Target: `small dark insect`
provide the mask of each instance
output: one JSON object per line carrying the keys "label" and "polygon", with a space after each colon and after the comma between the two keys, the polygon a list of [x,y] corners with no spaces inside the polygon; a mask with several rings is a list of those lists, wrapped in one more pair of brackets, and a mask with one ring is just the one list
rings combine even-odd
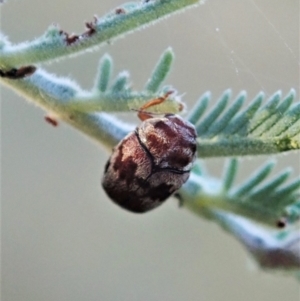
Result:
{"label": "small dark insect", "polygon": [[85,23],[86,31],[81,34],[78,35],[74,34],[70,34],[61,29],[59,32],[59,34],[63,36],[66,44],[69,46],[74,44],[79,41],[86,38],[90,37],[96,33],[96,26],[98,21],[97,17],[94,17],[94,20],[91,22],[87,22]]}
{"label": "small dark insect", "polygon": [[115,13],[119,15],[120,14],[125,14],[126,12],[124,8],[116,8],[115,11]]}
{"label": "small dark insect", "polygon": [[276,226],[279,228],[285,228],[286,224],[286,219],[283,217],[281,218],[276,222]]}
{"label": "small dark insect", "polygon": [[68,46],[74,43],[79,40],[79,36],[74,34],[71,35],[66,32],[62,30],[59,31],[60,35],[63,35],[66,43]]}
{"label": "small dark insect", "polygon": [[57,119],[49,115],[46,115],[44,118],[46,122],[47,122],[53,126],[56,127],[58,126],[58,122]]}
{"label": "small dark insect", "polygon": [[7,71],[4,71],[0,69],[0,77],[12,79],[21,79],[27,77],[31,75],[36,71],[36,67],[34,66],[28,65],[30,66],[24,66],[17,69],[18,68],[13,68]]}
{"label": "small dark insect", "polygon": [[155,117],[150,113],[145,112],[145,109],[163,102],[173,92],[168,92],[164,96],[150,101],[143,106],[139,111],[138,116],[143,121],[140,126],[130,133],[114,147],[113,152],[105,167],[104,175],[102,179],[102,185],[108,196],[117,204],[123,208],[132,212],[141,213],[146,212],[155,208],[161,204],[187,181],[194,161],[196,157],[196,131],[194,126],[177,115],[171,114],[167,114],[162,117]]}

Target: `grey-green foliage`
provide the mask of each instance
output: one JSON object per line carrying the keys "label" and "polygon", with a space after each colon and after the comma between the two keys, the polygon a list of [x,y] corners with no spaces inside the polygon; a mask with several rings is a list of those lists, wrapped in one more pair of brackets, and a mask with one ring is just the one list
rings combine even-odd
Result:
{"label": "grey-green foliage", "polygon": [[116,39],[143,27],[148,24],[155,23],[173,14],[174,12],[181,11],[188,7],[192,7],[204,1],[202,0],[152,0],[150,1],[138,1],[126,3],[119,6],[100,18],[96,18],[91,22],[87,23],[88,25],[85,31],[75,37],[66,33],[57,26],[51,25],[45,33],[41,36],[32,41],[13,45],[9,43],[3,43],[4,36],[1,37],[0,44],[1,54],[0,69],[8,66],[12,67],[54,60],[60,57],[65,57],[69,55],[93,48],[98,47],[106,42]]}
{"label": "grey-green foliage", "polygon": [[245,247],[263,269],[284,271],[296,276],[300,273],[300,233],[298,228],[300,215],[300,179],[291,178],[291,169],[284,170],[270,177],[270,175],[276,163],[268,162],[240,184],[234,184],[237,177],[239,162],[236,158],[228,159],[223,172],[223,176],[220,180],[213,177],[205,170],[204,162],[198,161],[192,171],[190,179],[179,191],[176,195],[179,199],[182,206],[196,214],[220,224],[225,230],[236,237]]}
{"label": "grey-green foliage", "polygon": [[[234,181],[238,170],[238,163],[237,159],[231,159],[224,169],[224,175],[222,179],[213,181],[207,173],[199,173],[198,170],[204,165],[198,161],[197,170],[193,170],[191,179],[186,185],[182,187],[179,193],[186,201],[187,206],[193,206],[193,210],[204,214],[209,210],[221,210],[239,215],[266,225],[275,228],[285,225],[294,225],[299,221],[300,215],[300,197],[299,193],[300,185],[300,178],[289,180],[292,170],[289,168],[271,177],[270,175],[275,165],[273,161],[268,162],[251,175],[242,183],[234,185]],[[216,185],[213,190],[209,184],[209,180]]]}
{"label": "grey-green foliage", "polygon": [[190,121],[195,124],[198,134],[199,152],[200,157],[248,155],[277,153],[290,150],[295,150],[300,148],[300,102],[294,103],[296,96],[295,91],[291,90],[283,99],[280,91],[271,96],[263,106],[265,95],[261,91],[250,103],[245,109],[241,109],[246,99],[246,92],[241,92],[232,103],[228,106],[231,93],[229,90],[224,92],[218,101],[210,111],[203,117],[206,108],[211,96],[206,93],[202,96],[191,111],[189,118]]}
{"label": "grey-green foliage", "polygon": [[[267,99],[262,91],[246,106],[247,94],[243,91],[231,102],[231,90],[226,90],[214,106],[208,106],[213,97],[210,92],[204,93],[190,111],[187,119],[195,125],[198,135],[198,159],[191,173],[191,177],[176,195],[185,207],[203,217],[215,221],[241,241],[263,268],[282,269],[294,271],[300,269],[300,255],[293,251],[299,247],[299,236],[295,231],[300,215],[299,179],[290,179],[291,169],[284,170],[276,175],[270,176],[275,162],[268,162],[241,184],[234,184],[239,164],[237,159],[228,160],[221,179],[212,178],[199,158],[220,156],[227,157],[279,153],[285,151],[300,150],[300,104],[293,89],[284,98],[279,91]],[[12,45],[4,35],[0,33],[0,63],[2,83],[21,94],[44,109],[106,146],[110,149],[134,127],[123,122],[106,113],[138,110],[143,104],[151,99],[163,96],[167,92],[174,91],[163,104],[150,108],[153,113],[179,113],[182,107],[182,103],[174,88],[162,85],[170,70],[174,57],[171,47],[165,51],[154,68],[142,91],[133,91],[130,86],[130,75],[128,71],[121,71],[113,78],[113,59],[108,55],[104,55],[100,61],[92,89],[86,91],[73,81],[53,75],[39,68],[30,76],[16,80],[5,77],[5,71],[25,65],[33,64],[68,56],[99,45],[139,28],[145,24],[156,21],[180,9],[202,2],[195,0],[159,0],[131,3],[121,6],[121,15],[116,9],[89,25],[93,30],[78,36],[78,42],[73,43],[70,36],[53,26],[42,36],[33,41]],[[278,228],[285,225],[286,229],[282,230]],[[275,232],[264,227],[271,227]]]}

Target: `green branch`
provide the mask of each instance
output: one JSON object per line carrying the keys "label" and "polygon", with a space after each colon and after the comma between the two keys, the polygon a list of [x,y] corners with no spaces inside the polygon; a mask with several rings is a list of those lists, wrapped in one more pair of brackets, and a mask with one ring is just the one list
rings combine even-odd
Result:
{"label": "green branch", "polygon": [[298,228],[293,228],[287,231],[280,230],[271,232],[257,224],[237,216],[220,212],[213,212],[212,215],[221,227],[238,239],[252,256],[253,258],[262,269],[273,272],[277,271],[288,273],[298,278],[300,274],[300,237]]}
{"label": "green branch", "polygon": [[199,4],[200,0],[156,0],[145,2],[133,2],[119,6],[106,15],[101,18],[97,18],[92,22],[87,24],[87,28],[84,33],[70,36],[57,27],[51,26],[44,35],[32,41],[14,45],[9,44],[5,38],[1,35],[0,48],[0,68],[5,69],[48,61],[80,52],[102,44],[113,39],[124,36],[124,34],[132,32],[136,29],[140,29],[147,24],[155,23],[172,14],[191,6]]}
{"label": "green branch", "polygon": [[[132,125],[127,125],[114,117],[100,112],[120,112],[138,110],[145,102],[163,95],[168,88],[163,88],[159,91],[166,74],[166,70],[170,69],[173,56],[172,49],[167,49],[163,54],[154,69],[146,85],[155,81],[155,90],[153,86],[151,91],[132,91],[128,85],[129,73],[124,71],[118,74],[115,80],[110,85],[110,79],[112,71],[112,59],[106,54],[100,61],[97,75],[96,75],[94,87],[89,91],[85,91],[80,88],[78,84],[68,79],[63,78],[59,78],[41,69],[36,70],[34,74],[26,78],[22,79],[14,80],[6,78],[0,78],[4,83],[42,108],[52,115],[56,116],[58,120],[63,120],[99,142],[110,149],[130,131],[135,127]],[[180,100],[176,95],[176,91],[173,88],[174,92],[166,101],[152,109],[153,112],[161,112],[176,113],[182,110],[183,105]]]}
{"label": "green branch", "polygon": [[247,179],[244,183],[234,186],[233,184],[237,173],[238,161],[235,159],[231,159],[224,169],[224,176],[222,181],[216,180],[206,174],[200,173],[196,170],[193,171],[189,180],[180,190],[178,194],[185,207],[198,214],[205,216],[212,211],[223,211],[229,213],[233,213],[272,227],[278,227],[295,224],[300,219],[300,198],[299,194],[300,184],[300,179],[295,179],[288,184],[284,185],[292,172],[289,170],[284,171],[275,176],[270,181],[265,181],[275,166],[274,162],[269,162],[263,166]]}
{"label": "green branch", "polygon": [[300,217],[300,179],[295,179],[286,184],[292,170],[285,170],[267,180],[269,175],[274,167],[274,163],[270,161],[241,184],[234,186],[234,181],[237,175],[238,161],[234,159],[230,159],[225,166],[222,180],[215,179],[205,172],[203,163],[197,162],[187,183],[178,191],[176,195],[183,207],[200,216],[215,222],[241,242],[261,267],[266,270],[284,271],[296,276],[300,276],[300,255],[299,251],[300,241],[298,225]]}
{"label": "green branch", "polygon": [[[70,35],[55,27],[51,27],[44,35],[33,41],[11,46],[8,40],[0,33],[0,79],[3,83],[52,114],[93,138],[110,149],[135,127],[124,123],[105,112],[122,112],[139,110],[147,101],[164,95],[171,90],[174,91],[165,102],[150,109],[150,111],[161,114],[168,113],[179,113],[184,106],[175,90],[169,86],[161,87],[170,70],[174,56],[171,48],[165,51],[156,65],[142,91],[132,91],[128,71],[122,71],[114,79],[112,70],[113,60],[105,54],[100,61],[92,90],[86,91],[73,81],[50,74],[41,69],[31,65],[39,62],[50,61],[60,57],[66,57],[100,45],[104,42],[117,38],[189,6],[203,2],[194,0],[155,0],[126,4],[118,7],[105,16],[87,24],[87,30],[79,35]],[[299,244],[299,236],[291,235],[300,216],[300,200],[299,195],[300,179],[295,179],[286,184],[291,174],[289,168],[268,180],[275,164],[271,162],[265,164],[242,184],[234,185],[238,169],[238,159],[231,159],[225,167],[222,180],[215,179],[206,172],[204,166],[198,160],[191,173],[191,177],[176,195],[187,209],[201,216],[215,221],[241,241],[261,265],[265,268],[299,269],[300,256],[293,251]],[[188,118],[195,125],[198,135],[198,157],[258,155],[276,153],[300,148],[300,102],[294,102],[296,97],[294,89],[283,99],[280,92],[275,93],[263,105],[265,97],[264,93],[259,93],[246,108],[243,107],[246,100],[246,93],[242,91],[230,105],[231,91],[226,90],[215,105],[206,113],[211,96],[210,92],[204,93],[189,113]],[[276,230],[276,236],[270,231],[266,231],[263,226],[271,227]],[[280,266],[282,258],[287,258],[289,263]],[[283,232],[277,229],[285,226],[287,230]]]}
{"label": "green branch", "polygon": [[259,93],[251,102],[246,109],[241,110],[243,104],[246,99],[246,93],[242,92],[230,106],[226,111],[226,107],[230,98],[230,91],[225,91],[219,100],[209,113],[202,117],[204,113],[211,96],[207,93],[202,96],[191,111],[189,119],[196,127],[198,135],[198,157],[234,156],[268,154],[300,149],[300,102],[292,104],[296,97],[294,89],[282,100],[280,91],[270,97],[266,104],[262,107],[262,102],[265,97],[263,93]]}

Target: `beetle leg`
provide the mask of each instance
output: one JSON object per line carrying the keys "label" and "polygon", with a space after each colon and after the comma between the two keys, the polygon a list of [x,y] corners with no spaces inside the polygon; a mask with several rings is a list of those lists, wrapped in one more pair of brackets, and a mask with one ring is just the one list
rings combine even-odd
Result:
{"label": "beetle leg", "polygon": [[153,117],[152,113],[144,111],[147,109],[153,106],[158,105],[165,101],[169,96],[169,95],[173,93],[173,91],[167,91],[164,96],[153,99],[150,100],[143,105],[138,111],[138,116],[141,121],[143,121]]}

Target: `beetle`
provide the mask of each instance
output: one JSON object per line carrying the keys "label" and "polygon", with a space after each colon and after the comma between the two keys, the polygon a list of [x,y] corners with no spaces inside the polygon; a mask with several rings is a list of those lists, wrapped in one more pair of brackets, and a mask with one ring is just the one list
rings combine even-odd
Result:
{"label": "beetle", "polygon": [[111,199],[114,202],[123,208],[136,213],[144,213],[157,207],[182,186],[187,180],[196,157],[197,146],[196,141],[197,134],[194,125],[175,114],[166,114],[161,117],[156,117],[152,114],[145,111],[148,108],[161,103],[166,100],[172,92],[167,92],[164,96],[151,100],[143,105],[138,112],[138,116],[142,122],[136,129],[123,138],[114,148],[112,154],[106,164],[102,181],[102,185],[106,193]]}

